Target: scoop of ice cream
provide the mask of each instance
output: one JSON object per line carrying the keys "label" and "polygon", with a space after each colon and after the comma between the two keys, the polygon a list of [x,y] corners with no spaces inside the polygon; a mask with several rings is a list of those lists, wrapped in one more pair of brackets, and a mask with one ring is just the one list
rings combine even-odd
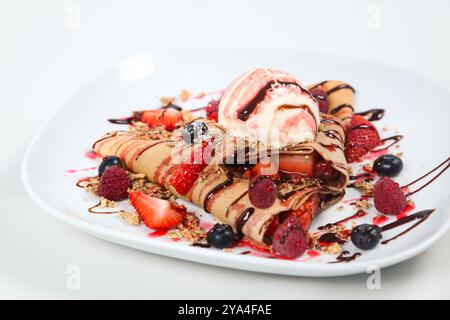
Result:
{"label": "scoop of ice cream", "polygon": [[282,147],[293,144],[313,141],[318,130],[319,116],[319,107],[317,102],[307,90],[303,88],[296,78],[285,72],[266,68],[255,68],[234,80],[225,91],[220,102],[218,119],[220,124],[225,127],[230,134],[236,136],[253,138],[273,147]]}

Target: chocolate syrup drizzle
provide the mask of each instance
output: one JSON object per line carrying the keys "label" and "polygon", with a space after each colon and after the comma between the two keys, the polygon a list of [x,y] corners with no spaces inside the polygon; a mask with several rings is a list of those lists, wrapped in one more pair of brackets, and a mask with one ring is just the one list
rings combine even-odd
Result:
{"label": "chocolate syrup drizzle", "polygon": [[101,203],[101,201],[95,205],[89,208],[88,211],[88,212],[96,214],[112,214],[121,212],[121,210],[111,211],[95,211],[93,210],[99,207],[100,207]]}
{"label": "chocolate syrup drizzle", "polygon": [[370,109],[366,111],[355,113],[357,115],[364,116],[364,117],[368,116],[366,119],[369,121],[376,121],[380,120],[384,117],[385,111],[384,109],[374,108],[375,109]]}
{"label": "chocolate syrup drizzle", "polygon": [[203,205],[204,210],[208,213],[210,213],[210,211],[208,209],[208,204],[211,199],[215,194],[228,187],[234,182],[234,178],[232,176],[228,176],[226,180],[223,182],[212,188],[206,195],[204,200]]}
{"label": "chocolate syrup drizzle", "polygon": [[333,115],[338,113],[340,111],[345,108],[350,108],[353,112],[354,110],[354,109],[352,105],[347,103],[346,103],[339,105],[332,109],[329,113]]}
{"label": "chocolate syrup drizzle", "polygon": [[427,173],[417,179],[406,185],[401,188],[404,189],[418,182],[431,174],[446,164],[447,164],[440,172],[429,181],[422,186],[418,188],[418,189],[408,193],[406,196],[410,196],[425,188],[435,180],[447,170],[450,166],[450,157],[444,161],[436,167]]}
{"label": "chocolate syrup drizzle", "polygon": [[[329,95],[337,91],[344,89],[349,89],[355,92],[355,89],[351,86],[347,84],[340,84],[328,90],[326,93]],[[309,90],[311,90],[321,86],[332,80],[325,80],[309,88]]]}
{"label": "chocolate syrup drizzle", "polygon": [[336,257],[336,261],[328,262],[331,263],[336,263],[349,262],[354,260],[358,257],[362,255],[361,253],[357,252],[350,256],[348,251],[344,251]]}
{"label": "chocolate syrup drizzle", "polygon": [[271,80],[264,87],[260,89],[253,99],[245,106],[238,111],[238,118],[243,121],[246,121],[256,108],[258,104],[259,103],[264,99],[268,91],[270,91],[273,85],[277,83],[285,86],[290,85],[296,86],[298,87],[303,91],[309,94],[311,94],[307,91],[297,83],[295,82],[287,82]]}
{"label": "chocolate syrup drizzle", "polygon": [[253,214],[255,210],[254,208],[246,208],[240,215],[237,221],[236,225],[236,229],[238,233],[238,234],[242,234],[243,227]]}
{"label": "chocolate syrup drizzle", "polygon": [[428,217],[436,210],[434,209],[430,209],[428,210],[424,210],[410,215],[396,221],[388,224],[381,227],[381,229],[383,232],[403,225],[416,220],[420,220],[407,229],[391,238],[388,239],[381,242],[381,244],[386,244],[400,237],[416,227],[428,219]]}
{"label": "chocolate syrup drizzle", "polygon": [[351,220],[365,216],[367,214],[366,212],[362,210],[358,210],[356,213],[351,216],[348,217],[333,223],[329,223],[325,225],[318,227],[318,230],[322,230],[329,229],[333,227],[347,222]]}
{"label": "chocolate syrup drizzle", "polygon": [[347,241],[338,237],[336,234],[336,233],[331,232],[323,234],[319,239],[319,242],[328,243],[332,243],[345,244]]}
{"label": "chocolate syrup drizzle", "polygon": [[[377,152],[382,151],[388,149],[403,139],[403,135],[393,135],[395,136],[388,137],[381,140],[383,142],[383,146],[381,147],[374,148],[371,152]],[[392,142],[386,145],[385,144],[386,141],[389,141],[392,140]]]}

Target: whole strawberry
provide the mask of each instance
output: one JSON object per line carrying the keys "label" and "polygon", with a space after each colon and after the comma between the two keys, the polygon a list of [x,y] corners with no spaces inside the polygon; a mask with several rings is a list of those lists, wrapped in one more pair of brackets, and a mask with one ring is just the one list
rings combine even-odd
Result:
{"label": "whole strawberry", "polygon": [[113,166],[106,169],[103,173],[100,179],[97,191],[97,194],[109,200],[116,201],[125,200],[128,196],[128,190],[131,185],[128,175],[124,169],[116,166]]}
{"label": "whole strawberry", "polygon": [[363,117],[358,115],[353,115],[351,121],[349,128],[347,130],[345,148],[345,155],[348,163],[354,162],[361,161],[365,155],[376,147],[382,144],[382,142],[380,138],[377,130],[374,125],[367,120]]}
{"label": "whole strawberry", "polygon": [[406,197],[404,193],[397,183],[391,179],[387,177],[382,177],[375,185],[373,191],[374,204],[376,209],[380,212],[385,214],[396,215],[400,213],[407,205],[406,201]]}

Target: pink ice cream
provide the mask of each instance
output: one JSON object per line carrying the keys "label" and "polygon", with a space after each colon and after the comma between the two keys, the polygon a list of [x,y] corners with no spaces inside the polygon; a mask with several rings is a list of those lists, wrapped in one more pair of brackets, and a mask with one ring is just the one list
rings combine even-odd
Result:
{"label": "pink ice cream", "polygon": [[313,141],[317,133],[319,121],[319,109],[317,101],[313,98],[307,90],[303,88],[296,78],[282,71],[265,68],[254,68],[233,81],[225,91],[221,99],[219,107],[219,123],[226,128],[229,133],[233,135],[248,138],[253,138],[274,147],[282,147],[298,143]]}

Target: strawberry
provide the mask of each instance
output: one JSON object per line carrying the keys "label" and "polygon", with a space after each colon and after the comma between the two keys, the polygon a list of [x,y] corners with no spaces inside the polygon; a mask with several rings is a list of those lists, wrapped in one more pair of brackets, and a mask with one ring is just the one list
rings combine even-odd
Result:
{"label": "strawberry", "polygon": [[167,229],[175,226],[181,222],[184,216],[186,209],[185,207],[176,203],[150,196],[138,191],[132,190],[129,194],[130,201],[147,227],[154,229]]}
{"label": "strawberry", "polygon": [[141,121],[147,124],[151,127],[153,127],[162,126],[163,124],[161,120],[161,117],[164,111],[165,110],[159,109],[155,109],[153,110],[146,110],[139,113],[138,112],[138,117],[139,121]]}
{"label": "strawberry", "polygon": [[206,116],[208,119],[215,120],[217,123],[218,119],[218,110],[220,101],[216,100],[211,100],[208,104],[205,109],[206,112]]}
{"label": "strawberry", "polygon": [[175,129],[176,124],[182,120],[182,114],[179,110],[172,108],[167,108],[163,109],[146,110],[139,113],[138,119],[152,127],[164,126],[166,130],[171,131]]}
{"label": "strawberry", "polygon": [[301,207],[296,210],[295,210],[291,213],[298,218],[303,229],[303,230],[307,231],[309,228],[313,219],[317,213],[319,206],[319,197],[316,195],[307,200],[305,203],[303,203]]}
{"label": "strawberry", "polygon": [[198,178],[199,175],[203,170],[206,166],[206,164],[194,164],[182,163],[177,169],[171,177],[169,182],[175,189],[179,194],[184,195],[188,192]]}
{"label": "strawberry", "polygon": [[306,155],[279,155],[279,168],[284,171],[300,173],[304,174],[308,176],[312,176],[314,172],[314,166],[316,162],[316,153]]}
{"label": "strawberry", "polygon": [[161,116],[161,121],[162,123],[168,131],[173,131],[175,128],[177,123],[179,123],[182,119],[182,114],[180,111],[173,108],[166,108],[163,112]]}
{"label": "strawberry", "polygon": [[198,178],[200,174],[207,165],[205,157],[204,151],[209,149],[210,144],[206,141],[204,141],[201,148],[198,149],[192,153],[190,159],[186,162],[182,163],[175,171],[170,178],[169,182],[175,189],[179,194],[184,195],[188,192]]}
{"label": "strawberry", "polygon": [[345,146],[345,154],[346,158],[349,163],[357,161],[361,161],[363,156],[365,155],[376,147],[382,144],[382,142],[380,138],[377,130],[374,125],[367,120],[363,117],[358,115],[353,115],[351,121],[349,128],[347,130],[347,134]]}

